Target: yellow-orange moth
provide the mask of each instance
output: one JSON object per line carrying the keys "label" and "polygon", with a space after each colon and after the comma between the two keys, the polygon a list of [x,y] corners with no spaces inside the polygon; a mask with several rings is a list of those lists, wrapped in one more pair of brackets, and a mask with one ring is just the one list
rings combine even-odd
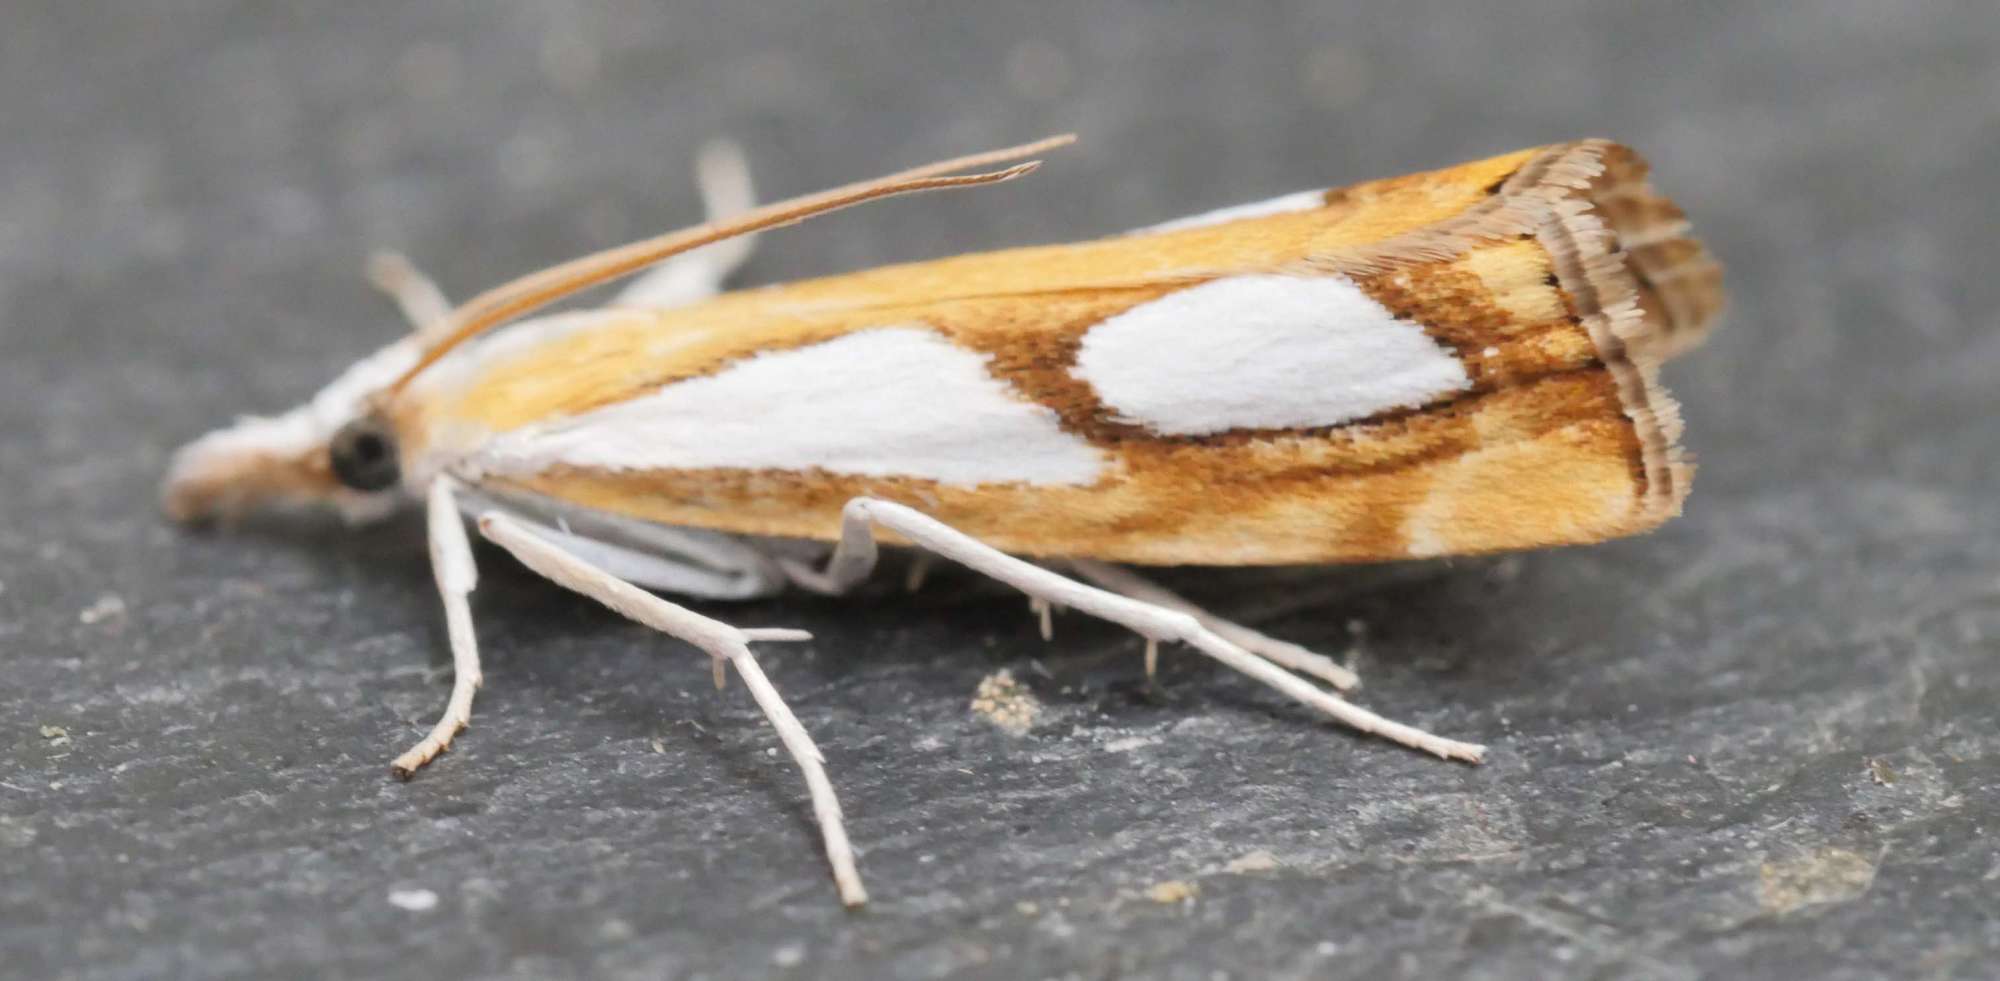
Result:
{"label": "yellow-orange moth", "polygon": [[[299,409],[210,433],[179,451],[163,486],[165,509],[179,519],[221,518],[270,503],[327,503],[360,520],[422,498],[457,676],[437,726],[393,766],[405,778],[436,756],[466,724],[481,674],[467,598],[477,580],[463,519],[537,572],[675,637],[736,668],[806,777],[842,901],[866,900],[821,754],[750,655],[749,642],[806,639],[802,631],[734,628],[641,589],[710,599],[764,596],[789,587],[840,593],[870,573],[879,540],[942,555],[1025,591],[1043,615],[1056,605],[1124,624],[1145,638],[1149,670],[1159,641],[1182,642],[1353,727],[1449,758],[1478,761],[1484,749],[1387,720],[1333,693],[1354,678],[1326,657],[1207,614],[1122,565],[1368,562],[1591,542],[1648,530],[1678,513],[1690,485],[1676,406],[1656,379],[1660,363],[1700,340],[1721,304],[1720,273],[1629,149],[1598,140],[1543,147],[1427,173],[1277,198],[1083,243],[977,254],[717,295],[758,231],[887,195],[1011,180],[1037,163],[973,173],[1069,142],[1062,136],[757,208],[740,155],[720,144],[699,161],[710,222],[538,271],[451,309],[427,278],[390,256],[372,270],[417,330],[352,367]],[[520,319],[576,290],[646,270],[607,307]]]}

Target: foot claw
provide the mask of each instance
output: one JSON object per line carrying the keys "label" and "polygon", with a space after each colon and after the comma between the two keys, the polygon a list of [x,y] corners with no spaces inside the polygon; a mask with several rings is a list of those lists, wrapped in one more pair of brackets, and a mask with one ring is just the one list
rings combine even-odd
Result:
{"label": "foot claw", "polygon": [[433,760],[444,751],[446,745],[430,746],[430,741],[426,740],[393,761],[391,765],[391,773],[400,780],[407,781],[413,778],[416,772]]}
{"label": "foot claw", "polygon": [[398,778],[406,781],[412,778],[416,772],[450,748],[456,735],[467,729],[467,722],[445,720],[426,737],[392,762],[390,771]]}

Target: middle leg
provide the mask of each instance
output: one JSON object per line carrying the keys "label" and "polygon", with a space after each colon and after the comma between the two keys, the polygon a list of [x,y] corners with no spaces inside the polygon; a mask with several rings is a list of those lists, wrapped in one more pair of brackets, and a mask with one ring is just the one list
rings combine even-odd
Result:
{"label": "middle leg", "polygon": [[[639,275],[610,302],[609,306],[659,309],[689,305],[719,293],[724,281],[751,256],[756,236],[746,235],[705,246],[675,257]],[[720,222],[754,208],[755,194],[744,153],[735,143],[719,139],[702,146],[696,161],[697,183],[709,222]]]}
{"label": "middle leg", "polygon": [[864,904],[867,898],[856,868],[852,847],[845,831],[840,805],[823,767],[824,757],[751,655],[748,642],[810,639],[804,631],[781,629],[739,629],[681,607],[607,573],[540,537],[530,526],[500,511],[487,511],[477,519],[482,535],[504,548],[532,570],[554,582],[589,597],[631,619],[696,646],[711,657],[734,666],[805,777],[826,850],[843,903],[851,907]]}

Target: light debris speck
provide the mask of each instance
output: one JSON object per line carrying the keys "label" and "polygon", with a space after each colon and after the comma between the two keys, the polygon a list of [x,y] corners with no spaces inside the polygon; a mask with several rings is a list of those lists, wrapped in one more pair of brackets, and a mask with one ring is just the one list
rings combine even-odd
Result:
{"label": "light debris speck", "polygon": [[79,622],[86,625],[93,625],[112,618],[123,616],[127,608],[121,596],[108,593],[101,596],[89,606],[80,611],[78,615]]}
{"label": "light debris speck", "polygon": [[438,905],[439,897],[433,890],[419,888],[418,889],[392,890],[387,897],[391,904],[405,910],[413,912],[424,912],[433,909]]}

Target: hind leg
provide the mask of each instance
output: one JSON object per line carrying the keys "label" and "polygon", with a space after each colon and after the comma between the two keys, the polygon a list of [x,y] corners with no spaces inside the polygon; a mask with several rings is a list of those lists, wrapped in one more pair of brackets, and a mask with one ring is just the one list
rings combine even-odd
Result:
{"label": "hind leg", "polygon": [[795,562],[787,563],[787,573],[803,586],[822,591],[843,591],[867,576],[878,559],[877,528],[890,531],[918,546],[1008,584],[1042,602],[1059,605],[1120,624],[1148,639],[1149,647],[1163,640],[1184,642],[1211,657],[1351,727],[1446,758],[1477,762],[1483,757],[1483,746],[1444,738],[1383,717],[1337,697],[1226,639],[1189,613],[1089,586],[1002,552],[907,506],[866,497],[853,499],[844,508],[841,540],[823,570],[816,571]]}
{"label": "hind leg", "polygon": [[1250,628],[1219,618],[1128,568],[1088,559],[1074,559],[1068,563],[1079,575],[1103,588],[1127,597],[1189,614],[1211,631],[1248,651],[1283,667],[1317,677],[1343,691],[1353,688],[1359,680],[1355,673],[1322,655],[1290,642],[1268,636]]}

